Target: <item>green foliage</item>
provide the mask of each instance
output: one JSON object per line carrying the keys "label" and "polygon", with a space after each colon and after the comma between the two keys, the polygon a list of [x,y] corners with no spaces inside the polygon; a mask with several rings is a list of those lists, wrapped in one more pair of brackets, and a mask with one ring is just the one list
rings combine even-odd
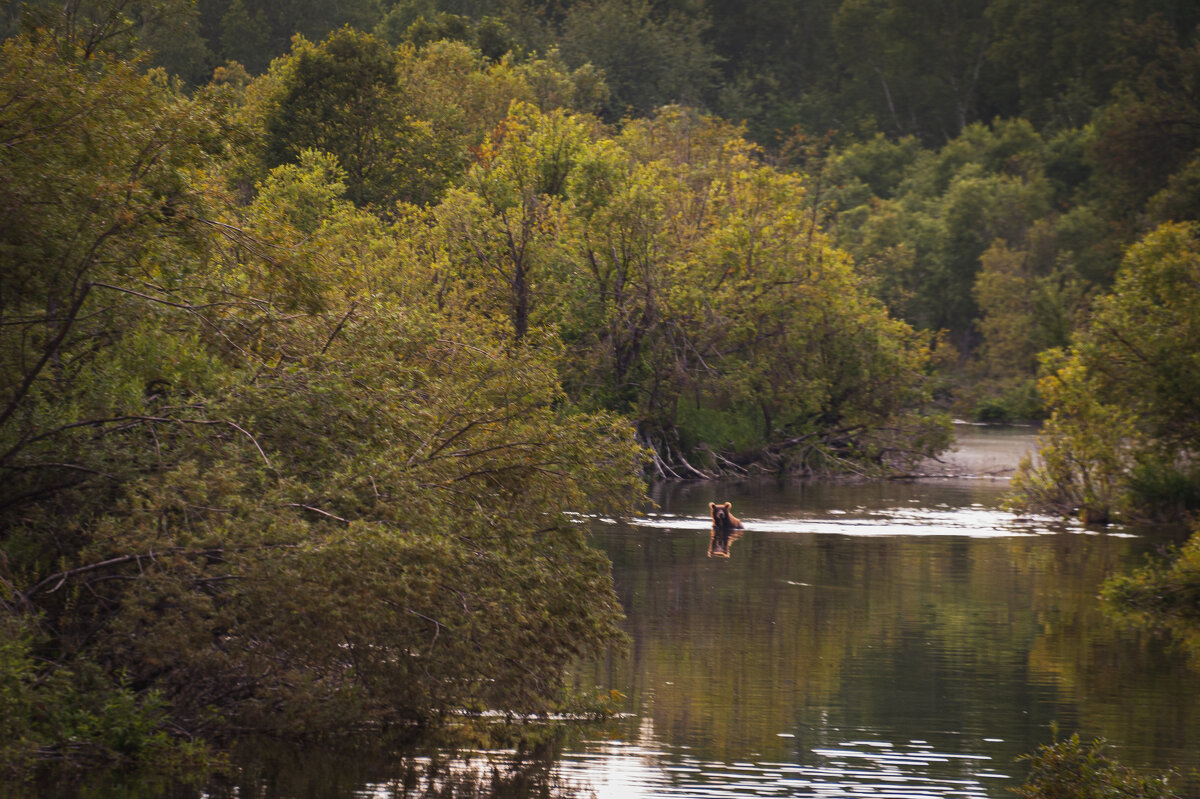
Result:
{"label": "green foliage", "polygon": [[88,0],[64,5],[46,0],[32,0],[28,3],[8,4],[13,23],[9,31],[4,32],[4,39],[21,28],[27,31],[38,30],[61,41],[66,47],[77,47],[86,58],[102,52],[121,57],[129,57],[141,49],[143,37],[160,35],[191,15],[190,4],[182,0]]}
{"label": "green foliage", "polygon": [[[605,561],[563,517],[565,510],[630,508],[637,454],[617,420],[566,415],[553,409],[556,387],[546,355],[533,350],[511,352],[464,331],[409,318],[404,314],[363,308],[304,369],[281,366],[244,388],[225,414],[254,421],[254,440],[202,466],[189,463],[139,484],[126,512],[109,515],[107,541],[124,540],[137,552],[183,503],[187,516],[174,525],[175,554],[125,593],[124,612],[111,622],[108,656],[132,664],[131,675],[166,685],[178,711],[197,713],[219,696],[235,697],[225,711],[254,726],[306,730],[330,728],[361,718],[414,719],[463,705],[538,712],[551,708],[563,665],[615,637],[616,612]],[[370,361],[354,360],[349,353],[373,353]]]}
{"label": "green foliage", "polygon": [[1015,792],[1024,799],[1100,799],[1104,797],[1120,797],[1130,799],[1168,799],[1173,796],[1165,777],[1143,776],[1114,760],[1107,754],[1105,742],[1097,739],[1085,744],[1076,733],[1069,738],[1039,747],[1037,751],[1022,758],[1030,763],[1030,777]]}
{"label": "green foliage", "polygon": [[1194,455],[1200,442],[1200,380],[1195,349],[1200,333],[1195,329],[1200,316],[1200,249],[1196,225],[1163,225],[1130,250],[1111,294],[1096,300],[1094,314],[1069,355],[1045,362],[1047,375],[1041,383],[1043,397],[1052,411],[1039,452],[1040,464],[1026,464],[1014,483],[1021,502],[1066,512],[1076,509],[1101,522],[1113,514],[1166,515],[1191,510],[1196,496]]}
{"label": "green foliage", "polygon": [[831,186],[822,201],[837,223],[842,242],[872,279],[871,290],[900,318],[935,335],[942,331],[957,356],[938,368],[951,387],[955,412],[973,416],[978,409],[1012,418],[1041,416],[1038,398],[1030,396],[1041,351],[1068,345],[1096,290],[1109,284],[1118,260],[1119,244],[1090,194],[1091,167],[1087,154],[1089,135],[1081,130],[1043,137],[1027,121],[1014,120],[971,126],[937,152],[923,149],[911,138],[892,143],[880,137],[836,150],[826,161],[823,175]]}
{"label": "green foliage", "polygon": [[1140,508],[1153,509],[1154,514],[1170,518],[1184,518],[1190,513],[1200,509],[1200,468],[1189,463],[1179,464],[1148,457],[1134,464],[1129,474],[1129,488],[1132,505]]}
{"label": "green foliage", "polygon": [[[1164,626],[1175,630],[1180,639],[1191,644],[1190,648],[1194,650],[1197,643],[1197,629],[1200,624],[1200,532],[1194,532],[1185,543],[1164,557],[1153,558],[1142,567],[1126,573],[1111,576],[1102,587],[1101,595],[1119,615],[1130,617],[1153,626]],[[1195,490],[1194,482],[1186,488],[1191,492]]]}
{"label": "green foliage", "polygon": [[1035,508],[1067,516],[1077,514],[1085,521],[1105,524],[1116,514],[1127,511],[1128,502],[1125,478],[1132,464],[1132,450],[1141,444],[1136,437],[1135,420],[1126,409],[1103,401],[1098,382],[1076,356],[1065,356],[1059,351],[1051,351],[1044,360],[1047,375],[1039,381],[1040,392],[1051,414],[1042,431],[1036,453],[1024,459],[1013,480],[1014,503],[1022,507]]}
{"label": "green foliage", "polygon": [[1087,123],[1094,108],[1102,103],[1111,88],[1112,70],[1079,68],[1085,65],[1106,63],[1111,57],[1115,37],[1119,32],[1119,4],[1090,2],[1046,4],[1029,0],[992,0],[986,12],[996,34],[987,53],[1013,83],[1019,106],[1013,112],[1031,120],[1040,127],[1047,124],[1057,128],[1074,128]]}
{"label": "green foliage", "polygon": [[[974,321],[981,314],[972,292],[980,271],[981,258],[993,245],[1023,249],[1036,222],[1049,217],[1054,191],[1045,174],[1045,144],[1027,123],[1009,122],[990,127],[972,126],[938,152],[924,151],[917,155],[912,139],[890,145],[880,139],[845,149],[830,164],[831,179],[840,187],[830,197],[839,209],[839,226],[851,252],[877,275],[875,293],[899,316],[922,329],[946,329],[965,358],[975,347]],[[1038,262],[1034,278],[1057,264],[1059,252],[1050,252],[1048,266]],[[1045,243],[1062,251],[1056,241]],[[1031,374],[1031,362],[1024,369]]]}
{"label": "green foliage", "polygon": [[[1187,178],[1173,176],[1186,170],[1200,148],[1195,110],[1200,102],[1200,44],[1189,30],[1186,38],[1173,30],[1164,17],[1155,15],[1140,25],[1130,25],[1120,47],[1127,59],[1122,81],[1114,88],[1113,99],[1095,114],[1097,137],[1092,149],[1108,180],[1102,195],[1110,205],[1110,215],[1132,228],[1140,222],[1135,215],[1152,195],[1165,190],[1168,197],[1158,197],[1157,206],[1188,205],[1185,198],[1168,200],[1169,195],[1186,192]],[[1193,214],[1152,220],[1158,222],[1197,218]]]}
{"label": "green foliage", "polygon": [[[601,388],[621,409],[634,408],[644,438],[655,442],[661,468],[689,473],[688,444],[704,441],[726,466],[759,461],[780,468],[811,469],[844,459],[853,468],[908,457],[936,445],[936,433],[926,442],[909,410],[922,404],[924,351],[907,327],[888,318],[883,308],[865,296],[846,259],[817,230],[805,207],[803,182],[756,163],[752,148],[725,125],[667,108],[654,119],[628,126],[618,141],[580,156],[568,184],[571,205],[582,214],[571,231],[566,253],[575,292],[562,332],[576,353],[568,386],[582,396]],[[911,448],[879,436],[881,428],[893,426],[911,438]],[[740,430],[734,438],[707,438],[727,424]],[[758,419],[758,433],[748,438],[745,423]],[[723,414],[728,421],[716,425],[713,414]]]}
{"label": "green foliage", "polygon": [[991,26],[986,17],[987,2],[922,3],[909,0],[843,0],[833,17],[832,30],[841,57],[854,81],[850,96],[868,105],[881,127],[894,135],[915,135],[928,141],[950,139],[979,118],[977,108]]}
{"label": "green foliage", "polygon": [[[461,15],[442,12],[421,14],[406,24],[403,20],[410,14],[403,4],[398,4],[385,17],[378,28],[386,39],[394,44],[409,43],[419,48],[438,41],[457,41],[471,44],[486,58],[495,63],[518,47],[512,34],[501,19],[494,17],[485,17],[477,22]],[[397,32],[404,25],[402,32]]]}
{"label": "green foliage", "polygon": [[1136,468],[1132,480],[1135,494],[1142,501],[1170,511],[1193,510],[1190,525],[1193,532],[1183,544],[1162,554],[1148,557],[1144,566],[1109,576],[1102,586],[1100,595],[1110,613],[1116,620],[1136,626],[1169,633],[1173,643],[1194,659],[1200,656],[1200,532],[1193,519],[1200,489],[1200,480],[1195,472],[1184,474],[1153,464]]}
{"label": "green foliage", "polygon": [[22,618],[0,617],[0,742],[0,775],[19,778],[38,760],[75,758],[93,763],[166,762],[183,758],[195,762],[208,758],[202,748],[179,743],[168,734],[169,718],[166,706],[157,694],[138,695],[119,674],[115,680],[91,663],[78,663],[73,670],[45,664],[38,655],[33,633]]}
{"label": "green foliage", "polygon": [[[561,368],[572,406],[628,413],[661,456],[683,468],[691,448],[711,444],[714,414],[759,419],[754,435],[721,442],[725,467],[766,458],[776,469],[895,463],[936,448],[945,434],[939,420],[920,422],[910,411],[923,402],[923,348],[906,327],[889,320],[882,306],[864,296],[848,263],[816,230],[799,181],[753,162],[753,149],[731,127],[676,109],[665,110],[653,121],[629,125],[619,138],[610,138],[591,118],[516,104],[483,146],[461,184],[424,212],[413,209],[404,223],[413,261],[409,292],[426,294],[441,312],[500,322],[515,343],[536,336],[555,336],[566,346]],[[884,427],[894,428],[897,437],[886,443],[871,439]],[[709,419],[696,429],[677,415],[685,407],[690,420]],[[804,454],[794,459],[789,452],[799,444]]]}
{"label": "green foliage", "polygon": [[452,191],[432,215],[436,222],[434,246],[446,253],[447,262],[441,292],[458,294],[458,301],[492,316],[506,315],[515,341],[522,341],[533,329],[551,324],[556,317],[556,301],[560,299],[557,230],[562,223],[561,202],[571,170],[589,135],[589,122],[557,110],[544,115],[531,106],[516,103],[489,143],[480,149],[478,162],[469,171],[461,188]]}
{"label": "green foliage", "polygon": [[435,17],[437,13],[434,2],[430,0],[402,0],[391,5],[373,29],[373,34],[394,46],[402,44],[405,40],[410,27],[419,20],[426,20]]}
{"label": "green foliage", "polygon": [[[1146,423],[1148,432],[1170,449],[1187,453],[1200,438],[1200,374],[1195,349],[1200,339],[1200,229],[1194,224],[1163,225],[1129,250],[1113,293],[1098,302],[1089,335],[1080,341],[1080,350],[1114,397],[1124,393],[1124,402]],[[1126,393],[1127,386],[1138,386],[1138,390]]]}
{"label": "green foliage", "polygon": [[295,161],[304,149],[318,149],[334,154],[347,174],[348,196],[358,204],[387,207],[397,198],[416,190],[409,175],[419,164],[406,164],[401,155],[414,154],[418,160],[429,146],[420,127],[405,122],[396,87],[396,56],[387,44],[370,36],[346,29],[336,32],[319,46],[297,38],[290,56],[276,64],[275,94],[266,102],[264,161],[268,168]]}
{"label": "green foliage", "polygon": [[604,111],[610,121],[646,115],[658,107],[670,103],[703,105],[715,81],[715,57],[704,40],[704,20],[676,12],[665,15],[656,14],[653,4],[644,0],[594,0],[569,5],[558,41],[566,61],[576,66],[590,64],[602,71],[611,94]]}
{"label": "green foliage", "polygon": [[242,0],[232,0],[221,21],[221,51],[229,59],[243,64],[251,73],[258,74],[265,71],[271,59],[271,33],[265,12],[260,8],[252,18]]}
{"label": "green foliage", "polygon": [[710,0],[703,5],[710,24],[706,31],[721,73],[712,110],[726,118],[746,122],[751,139],[770,146],[797,127],[820,133],[833,128],[858,133],[857,124],[871,129],[871,123],[855,117],[845,103],[836,103],[838,76],[829,69],[839,62],[834,38],[830,34],[832,20],[841,0],[816,0],[799,4],[785,0],[759,0],[752,4],[729,0]]}
{"label": "green foliage", "polygon": [[[1195,125],[1169,114],[1193,107],[1195,45],[1186,33],[1130,12],[1130,37],[1119,38],[1112,9],[1047,11],[1013,0],[930,8],[899,0],[764,4],[734,28],[735,4],[574,3],[563,7],[437,2],[307,4],[204,0],[192,12],[170,3],[45,5],[27,21],[44,29],[2,43],[0,134],[9,155],[0,165],[0,600],[38,644],[37,678],[105,672],[78,692],[126,697],[116,715],[137,716],[154,691],[180,721],[313,730],[366,720],[430,718],[452,707],[555,708],[566,662],[619,639],[607,567],[565,517],[566,511],[635,509],[645,445],[656,473],[670,478],[752,470],[885,472],[945,445],[945,417],[928,412],[934,362],[965,413],[1011,419],[1051,411],[1041,452],[1016,480],[1025,503],[1092,518],[1189,512],[1200,503],[1195,459],[1200,433],[1195,227],[1166,223],[1130,249],[1108,296],[1119,253],[1140,225],[1195,216]],[[193,71],[234,56],[210,86],[192,91],[121,53],[178,41],[178,68]],[[1000,30],[1012,19],[1086,22],[1068,43],[1051,43],[1056,84],[1018,52],[1043,33]],[[765,140],[839,142],[806,147],[805,176],[778,169],[745,131]],[[746,128],[668,101],[745,109]],[[1114,43],[1109,76],[1090,75],[1096,44]],[[18,685],[27,684],[28,647],[5,655]],[[823,137],[784,129],[816,119],[842,129]],[[1080,115],[1118,86],[1092,125]],[[1047,127],[994,112],[1021,108]]]}
{"label": "green foliage", "polygon": [[494,62],[462,42],[437,40],[418,48],[408,44],[395,49],[374,37],[343,28],[318,45],[297,38],[289,55],[275,61],[269,73],[248,88],[245,115],[252,127],[261,130],[261,148],[244,170],[257,181],[275,166],[296,162],[304,150],[318,150],[334,155],[345,174],[346,194],[356,204],[384,217],[393,213],[397,202],[425,205],[436,202],[452,183],[461,179],[478,148],[507,114],[512,102],[534,103],[548,111],[558,107],[596,109],[608,95],[604,82],[589,66],[570,71],[555,54],[517,64],[506,57]]}
{"label": "green foliage", "polygon": [[764,422],[759,408],[752,404],[736,407],[697,404],[694,399],[681,398],[674,418],[680,439],[679,444],[687,452],[695,452],[700,458],[700,465],[718,471],[723,464],[706,451],[712,448],[724,453],[751,452],[762,443]]}
{"label": "green foliage", "polygon": [[467,41],[471,38],[470,22],[467,18],[457,14],[449,14],[442,12],[429,19],[423,16],[416,19],[406,30],[404,36],[405,41],[415,46],[420,47],[436,41],[448,40],[461,41]]}
{"label": "green foliage", "polygon": [[1039,418],[1043,416],[1035,382],[1039,353],[1069,345],[1076,321],[1086,310],[1088,296],[1076,271],[1064,265],[1058,249],[1058,237],[1042,224],[1036,224],[1030,234],[1030,242],[1024,250],[1015,251],[999,241],[981,256],[981,267],[975,281],[974,297],[981,312],[977,324],[981,339],[972,369],[978,380],[974,390],[961,390],[965,398],[982,391],[984,404],[1009,408],[1002,416],[1010,421]]}
{"label": "green foliage", "polygon": [[1026,422],[1044,418],[1044,409],[1035,381],[1028,380],[1007,381],[999,386],[985,384],[980,387],[987,393],[976,401],[971,414],[973,420],[978,422],[1006,424]]}
{"label": "green foliage", "polygon": [[441,311],[420,288],[424,265],[406,260],[405,226],[390,227],[342,197],[349,175],[332,155],[309,148],[265,176],[247,204],[225,196],[229,109],[215,90],[184,96],[156,76],[109,57],[63,57],[59,48],[19,37],[3,44],[0,130],[13,147],[0,181],[0,362],[5,390],[0,397],[0,614],[23,634],[3,651],[3,702],[19,710],[35,700],[65,711],[42,720],[12,715],[14,759],[71,736],[137,758],[159,737],[165,713],[189,731],[236,724],[271,730],[330,730],[381,720],[413,722],[468,706],[542,712],[557,707],[567,663],[621,639],[608,566],[566,512],[633,513],[641,496],[640,453],[627,422],[610,414],[574,412],[559,387],[559,345],[540,329],[515,343],[496,322],[463,305]]}
{"label": "green foliage", "polygon": [[[752,6],[727,0],[698,3],[646,3],[623,0],[557,4],[534,0],[342,0],[336,4],[288,0],[201,0],[194,5],[171,0],[86,0],[69,4],[35,0],[23,4],[26,26],[58,26],[93,47],[151,47],[157,62],[195,85],[205,81],[215,66],[238,60],[257,75],[287,50],[294,35],[318,42],[345,25],[374,34],[391,45],[453,40],[470,44],[494,62],[513,52],[519,60],[559,48],[574,69],[589,65],[606,74],[613,92],[603,111],[611,122],[681,100],[745,123],[755,142],[774,147],[798,129],[818,136],[830,131],[866,140],[880,130],[894,137],[913,134],[926,146],[942,146],[972,124],[1023,117],[1046,133],[1084,128],[1104,105],[1110,163],[1125,185],[1141,182],[1135,173],[1173,172],[1194,145],[1187,121],[1160,112],[1188,107],[1195,16],[1175,2],[1116,3],[1079,0],[1048,5],[1030,0],[979,0],[969,3],[920,3],[909,0],[760,0]],[[21,25],[18,4],[10,3],[0,23],[0,37],[14,34]]]}

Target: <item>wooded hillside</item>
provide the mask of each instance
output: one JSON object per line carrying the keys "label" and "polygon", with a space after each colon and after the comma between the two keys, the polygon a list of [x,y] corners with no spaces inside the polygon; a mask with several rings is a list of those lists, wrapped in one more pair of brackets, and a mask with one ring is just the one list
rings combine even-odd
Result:
{"label": "wooded hillside", "polygon": [[897,474],[947,445],[950,413],[977,419],[1049,418],[1045,455],[1021,476],[1027,504],[1095,517],[1185,513],[1200,506],[1195,397],[1200,48],[1198,3],[854,0],[802,3],[437,3],[98,0],[7,9],[0,63],[0,660],[0,753],[12,763],[83,747],[99,756],[135,756],[166,740],[166,729],[325,730],[372,721],[424,722],[464,706],[540,711],[561,707],[565,666],[620,639],[607,562],[591,548],[570,514],[636,512],[646,476]]}

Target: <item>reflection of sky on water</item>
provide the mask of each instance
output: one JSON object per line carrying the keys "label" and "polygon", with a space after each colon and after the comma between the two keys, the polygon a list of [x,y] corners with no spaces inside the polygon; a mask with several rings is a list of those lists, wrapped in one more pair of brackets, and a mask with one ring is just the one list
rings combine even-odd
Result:
{"label": "reflection of sky on water", "polygon": [[[711,798],[762,796],[801,797],[871,797],[875,799],[987,799],[990,786],[1009,784],[1010,776],[995,770],[994,758],[984,750],[999,739],[961,740],[979,747],[978,752],[950,752],[921,738],[897,742],[852,737],[797,753],[796,762],[746,759],[728,763],[697,758],[687,746],[671,746],[657,738],[650,717],[643,717],[633,740],[584,740],[581,745],[563,754],[554,766],[553,796],[605,799],[648,799],[652,797]],[[462,753],[448,766],[451,773],[474,775],[507,771],[513,761],[513,752],[493,750]],[[365,798],[396,796],[396,782],[366,784],[354,795]],[[424,781],[412,795],[425,795],[450,786]],[[792,733],[780,732],[779,738],[794,738]],[[429,759],[416,759],[428,766]]]}
{"label": "reflection of sky on water", "polygon": [[[1071,730],[1130,737],[1091,696],[1115,679],[1129,692],[1145,669],[1103,671],[1094,664],[1123,662],[1130,652],[1095,614],[1096,582],[1136,544],[1129,532],[1004,510],[1011,469],[1032,444],[1030,434],[959,428],[961,450],[945,457],[938,479],[811,483],[760,478],[723,482],[654,485],[655,512],[630,520],[589,519],[615,561],[620,595],[630,610],[635,655],[626,679],[632,686],[636,723],[567,748],[556,767],[568,784],[587,786],[596,797],[893,797],[897,799],[975,799],[1003,797],[1022,780],[1026,767],[1015,759],[1046,739],[1051,720]],[[746,532],[731,560],[714,567],[701,553],[710,525],[708,501],[730,501]],[[726,630],[730,646],[707,637]],[[708,672],[727,688],[709,688]],[[1195,683],[1183,673],[1171,672],[1187,686]]]}
{"label": "reflection of sky on water", "polygon": [[[1049,517],[1023,516],[979,505],[965,508],[941,507],[899,507],[883,509],[854,508],[806,518],[741,518],[747,530],[759,534],[818,534],[852,536],[948,536],[972,538],[991,538],[1051,535],[1063,532],[1089,532],[1080,525]],[[681,530],[707,530],[712,522],[704,517],[689,517],[666,514],[653,514],[629,521],[635,527]],[[1126,535],[1109,530],[1108,535]]]}
{"label": "reflection of sky on water", "polygon": [[[984,780],[1008,779],[992,769],[988,754],[942,752],[922,739],[896,743],[873,740],[848,740],[813,749],[797,758],[801,762],[739,761],[730,763],[707,761],[690,756],[686,747],[669,747],[655,739],[649,719],[644,719],[637,742],[615,741],[591,741],[581,751],[567,752],[557,765],[565,783],[587,786],[579,795],[608,799],[637,799],[649,797],[735,797],[758,796],[819,797],[887,797],[891,799],[983,799],[989,795]],[[952,777],[944,776],[947,763],[962,762],[962,774]],[[792,737],[791,733],[780,733],[780,737]],[[944,773],[935,775],[931,767]]]}
{"label": "reflection of sky on water", "polygon": [[955,443],[949,451],[941,454],[937,460],[928,461],[919,471],[930,474],[945,474],[1008,478],[1014,472],[1022,457],[1030,452],[1034,445],[1034,428],[1001,427],[955,423]]}

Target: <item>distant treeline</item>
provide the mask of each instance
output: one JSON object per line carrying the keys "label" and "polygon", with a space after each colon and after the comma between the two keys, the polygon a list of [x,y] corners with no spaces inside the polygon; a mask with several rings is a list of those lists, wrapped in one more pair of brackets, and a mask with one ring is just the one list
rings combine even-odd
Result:
{"label": "distant treeline", "polygon": [[[544,95],[538,102],[565,103],[611,124],[647,116],[666,104],[682,105],[741,125],[770,164],[808,176],[808,202],[820,210],[819,222],[855,257],[871,291],[893,314],[928,333],[938,356],[939,396],[959,414],[984,419],[1031,418],[1045,413],[1034,384],[1038,352],[1069,343],[1094,294],[1109,288],[1125,248],[1160,222],[1197,219],[1200,207],[1200,46],[1197,42],[1200,2],[1174,0],[1043,3],[1036,0],[837,0],[733,2],[611,0],[547,3],[512,0],[347,0],[337,3],[253,0],[113,0],[74,10],[70,27],[98,47],[131,32],[156,62],[191,86],[265,73],[273,59],[295,52],[295,35],[313,44],[346,25],[372,36],[384,46],[420,49],[440,40],[464,43],[494,69],[571,74],[569,96]],[[405,187],[349,184],[349,197],[381,207],[396,199],[432,203],[453,172],[412,174]],[[56,23],[64,6],[46,1],[23,24]],[[432,120],[431,136],[455,136],[453,124]],[[18,30],[17,4],[10,5],[7,29]],[[335,153],[354,177],[346,150]],[[307,145],[330,150],[317,135]],[[280,121],[303,129],[305,118]]]}
{"label": "distant treeline", "polygon": [[[1017,116],[1030,120],[1038,129],[1078,127],[1088,122],[1119,85],[1140,78],[1147,63],[1163,56],[1163,47],[1191,47],[1200,15],[1196,0],[1070,0],[1048,4],[1037,0],[698,0],[593,0],[589,2],[520,0],[352,0],[330,3],[313,0],[155,0],[148,2],[119,1],[99,13],[119,13],[138,29],[160,63],[195,86],[207,82],[215,68],[236,60],[252,74],[264,73],[271,59],[286,53],[296,33],[316,42],[346,24],[394,45],[452,39],[471,44],[492,60],[510,53],[519,60],[557,50],[571,69],[588,64],[603,72],[610,94],[602,109],[609,121],[647,114],[663,104],[684,103],[748,125],[751,138],[763,144],[778,144],[797,127],[809,134],[916,136],[924,145],[943,145],[972,123]],[[42,6],[46,13],[61,13],[63,3],[36,1],[30,5],[10,2],[7,25],[13,32],[21,5]]]}

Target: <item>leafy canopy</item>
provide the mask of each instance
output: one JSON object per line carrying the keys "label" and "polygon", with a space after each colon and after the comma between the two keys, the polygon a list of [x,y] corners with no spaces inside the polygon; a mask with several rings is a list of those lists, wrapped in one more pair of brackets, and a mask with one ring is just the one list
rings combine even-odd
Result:
{"label": "leafy canopy", "polygon": [[1097,300],[1093,315],[1071,350],[1045,356],[1046,375],[1039,385],[1053,413],[1043,435],[1038,462],[1025,464],[1015,484],[1020,502],[1066,512],[1081,508],[1091,519],[1104,520],[1113,515],[1175,514],[1200,507],[1200,475],[1193,461],[1200,445],[1200,372],[1197,345],[1200,340],[1200,234],[1195,223],[1162,225],[1128,252],[1111,294]]}
{"label": "leafy canopy", "polygon": [[[348,174],[332,155],[309,149],[267,174],[249,205],[232,202],[225,190],[232,122],[221,91],[184,95],[158,77],[109,57],[63,58],[55,48],[22,37],[5,43],[0,130],[13,147],[3,166],[0,290],[0,471],[0,609],[31,648],[4,655],[13,669],[27,669],[32,650],[45,687],[104,663],[117,698],[157,697],[144,719],[153,729],[161,707],[192,730],[228,723],[277,730],[329,730],[369,720],[418,721],[461,706],[546,711],[560,699],[566,665],[620,638],[608,565],[565,512],[632,513],[641,494],[638,449],[626,422],[607,413],[574,413],[559,388],[556,344],[541,333],[516,346],[490,320],[464,308],[452,316],[412,291],[397,231],[343,198]],[[73,734],[65,725],[47,732],[29,715],[15,720],[22,736]]]}

